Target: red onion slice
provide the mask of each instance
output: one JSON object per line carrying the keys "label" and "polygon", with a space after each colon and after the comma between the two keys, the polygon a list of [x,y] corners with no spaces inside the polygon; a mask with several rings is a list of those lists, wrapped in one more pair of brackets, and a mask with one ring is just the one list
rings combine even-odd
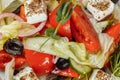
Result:
{"label": "red onion slice", "polygon": [[18,34],[19,37],[27,37],[32,35],[42,30],[46,23],[46,21],[45,21],[41,22],[41,23],[38,27],[34,29],[30,32],[25,34]]}
{"label": "red onion slice", "polygon": [[7,17],[11,17],[21,22],[24,22],[24,20],[20,17],[17,15],[13,13],[4,13],[0,14],[0,20],[3,18]]}

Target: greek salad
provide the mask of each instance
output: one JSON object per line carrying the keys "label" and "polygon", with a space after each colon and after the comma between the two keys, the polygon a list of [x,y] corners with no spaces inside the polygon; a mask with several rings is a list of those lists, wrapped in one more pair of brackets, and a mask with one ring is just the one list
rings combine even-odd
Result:
{"label": "greek salad", "polygon": [[120,80],[120,0],[0,0],[0,80]]}

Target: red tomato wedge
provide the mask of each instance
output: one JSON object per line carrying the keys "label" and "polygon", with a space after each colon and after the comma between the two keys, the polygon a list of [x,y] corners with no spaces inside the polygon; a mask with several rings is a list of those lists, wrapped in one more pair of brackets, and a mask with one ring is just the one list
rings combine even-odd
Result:
{"label": "red tomato wedge", "polygon": [[30,67],[32,67],[35,72],[36,73],[42,75],[40,74],[50,73],[54,68],[53,58],[55,57],[49,54],[42,53],[31,50],[25,49],[25,56]]}
{"label": "red tomato wedge", "polygon": [[0,51],[0,69],[3,70],[5,69],[5,64],[12,60],[12,56],[8,54],[4,51],[2,51],[4,50]]}
{"label": "red tomato wedge", "polygon": [[120,23],[116,23],[118,24],[113,25],[106,30],[105,33],[106,33],[112,37],[114,38],[115,44],[118,44],[120,41]]}
{"label": "red tomato wedge", "polygon": [[[106,33],[110,36],[114,38],[114,42],[116,47],[114,48],[118,47],[117,46],[120,42],[120,23],[116,23],[118,24],[115,24],[109,27],[105,30],[105,34]],[[107,60],[104,66],[106,67],[110,67],[110,62],[111,61]]]}
{"label": "red tomato wedge", "polygon": [[[62,70],[58,69],[55,69],[55,74],[62,76],[71,77],[77,78],[81,76],[70,67]],[[54,73],[54,72],[53,71],[53,73]]]}
{"label": "red tomato wedge", "polygon": [[100,48],[100,44],[97,34],[89,20],[86,15],[83,11],[80,6],[76,6],[73,11],[71,18],[71,29],[73,38],[78,42],[81,42],[85,44],[87,50],[93,52],[97,52]]}
{"label": "red tomato wedge", "polygon": [[[69,20],[63,24],[61,24],[60,28],[58,30],[58,34],[62,36],[67,37],[71,40],[72,39],[70,27],[70,20]],[[49,21],[53,28],[56,28],[58,24],[57,20],[56,22],[56,16],[57,18],[56,12],[59,7],[59,6],[51,12],[49,16]]]}
{"label": "red tomato wedge", "polygon": [[[0,52],[0,69],[3,70],[5,69],[5,64],[11,61],[12,60],[12,56],[13,57],[15,56],[13,56],[9,54],[3,50],[1,51]],[[25,58],[21,56],[16,56],[18,57],[15,57],[15,68],[18,68],[22,66],[26,63],[26,59]]]}
{"label": "red tomato wedge", "polygon": [[18,68],[25,64],[26,64],[26,60],[24,56],[15,56],[15,68]]}

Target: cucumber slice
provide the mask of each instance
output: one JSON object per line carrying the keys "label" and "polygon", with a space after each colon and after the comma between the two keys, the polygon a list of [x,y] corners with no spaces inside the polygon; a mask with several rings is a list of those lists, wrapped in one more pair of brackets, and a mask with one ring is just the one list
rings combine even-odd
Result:
{"label": "cucumber slice", "polygon": [[71,66],[77,73],[85,75],[86,74],[90,72],[91,72],[92,69],[88,66],[79,64],[74,61],[73,59],[70,59],[70,64]]}

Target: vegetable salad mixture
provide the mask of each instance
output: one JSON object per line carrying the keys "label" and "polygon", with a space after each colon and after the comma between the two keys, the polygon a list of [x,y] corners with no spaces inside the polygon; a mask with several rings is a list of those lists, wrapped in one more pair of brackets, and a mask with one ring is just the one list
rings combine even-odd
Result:
{"label": "vegetable salad mixture", "polygon": [[0,0],[0,80],[120,80],[120,0]]}

